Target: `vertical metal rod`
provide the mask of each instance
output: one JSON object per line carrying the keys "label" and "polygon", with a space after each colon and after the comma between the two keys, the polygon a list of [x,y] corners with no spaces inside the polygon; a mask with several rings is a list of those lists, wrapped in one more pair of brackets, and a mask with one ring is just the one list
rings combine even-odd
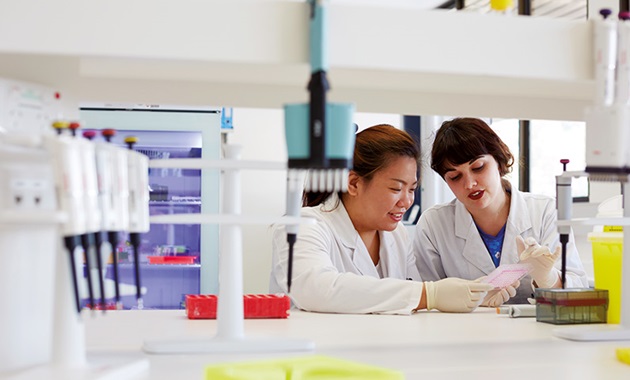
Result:
{"label": "vertical metal rod", "polygon": [[531,0],[519,0],[518,3],[518,14],[521,15],[530,16],[531,14]]}
{"label": "vertical metal rod", "polygon": [[530,120],[520,120],[519,123],[519,188],[521,191],[528,192],[530,191]]}

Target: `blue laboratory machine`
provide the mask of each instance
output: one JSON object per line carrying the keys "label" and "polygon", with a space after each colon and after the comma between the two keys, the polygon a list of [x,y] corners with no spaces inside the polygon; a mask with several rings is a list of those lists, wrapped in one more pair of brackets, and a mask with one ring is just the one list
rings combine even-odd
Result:
{"label": "blue laboratory machine", "polygon": [[[348,172],[352,167],[352,161],[355,137],[355,127],[352,119],[354,108],[353,104],[327,103],[327,93],[329,86],[327,75],[326,36],[326,11],[322,0],[309,0],[310,13],[309,28],[309,36],[311,76],[308,84],[309,104],[295,104],[285,105],[285,130],[288,155],[287,194],[287,216],[299,216],[303,189],[309,192],[323,192],[345,191],[347,187]],[[286,225],[289,248],[289,265],[287,283],[287,288],[290,292],[293,246],[296,240],[298,225]]]}

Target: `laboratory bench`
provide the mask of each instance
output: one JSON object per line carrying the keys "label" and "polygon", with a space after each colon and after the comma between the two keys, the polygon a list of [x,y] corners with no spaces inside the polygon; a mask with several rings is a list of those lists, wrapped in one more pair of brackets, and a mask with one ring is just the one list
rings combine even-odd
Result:
{"label": "laboratory bench", "polygon": [[[253,337],[307,338],[315,343],[314,353],[403,371],[407,379],[476,379],[500,378],[521,379],[630,379],[630,366],[616,360],[615,349],[621,347],[630,347],[630,341],[612,342],[575,342],[553,337],[553,330],[567,327],[536,322],[535,318],[515,318],[496,314],[495,309],[480,308],[469,314],[455,314],[423,311],[410,316],[392,315],[357,315],[314,313],[292,310],[288,319],[245,319],[245,336]],[[146,358],[149,363],[149,371],[139,378],[158,379],[202,379],[207,364],[293,357],[312,354],[310,352],[248,354],[219,354],[155,355],[142,352],[143,340],[195,339],[210,338],[216,333],[217,320],[188,320],[183,310],[129,310],[109,312],[105,314],[84,315],[88,359],[109,354],[123,354],[130,358]]]}

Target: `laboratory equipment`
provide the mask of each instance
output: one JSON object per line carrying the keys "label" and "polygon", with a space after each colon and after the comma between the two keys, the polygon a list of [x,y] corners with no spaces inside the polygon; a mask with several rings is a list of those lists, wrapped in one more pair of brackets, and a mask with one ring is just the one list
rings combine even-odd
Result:
{"label": "laboratory equipment", "polygon": [[240,169],[268,169],[273,170],[286,169],[285,165],[278,163],[246,162],[240,160],[240,146],[227,144],[224,148],[226,158],[222,160],[186,159],[155,160],[150,162],[152,168],[180,168],[184,169],[219,168],[224,169],[222,213],[218,215],[193,214],[151,216],[152,223],[213,223],[222,225],[220,249],[221,255],[219,274],[219,287],[217,311],[217,333],[213,338],[202,340],[197,338],[166,341],[145,341],[143,347],[146,352],[157,354],[190,353],[228,353],[313,350],[314,345],[312,341],[299,339],[263,338],[264,337],[250,338],[245,336],[244,329],[242,254],[242,224],[265,224],[280,223],[287,224],[314,223],[314,220],[286,216],[279,218],[271,218],[260,216],[241,216],[241,192]]}
{"label": "laboratory equipment", "polygon": [[80,125],[78,122],[70,122],[68,126],[76,143],[79,145],[81,159],[80,163],[83,189],[83,201],[84,207],[83,211],[86,216],[85,233],[80,236],[81,244],[83,248],[84,256],[86,264],[86,277],[88,285],[89,295],[89,308],[98,308],[96,300],[94,289],[98,283],[100,298],[100,305],[105,311],[105,297],[103,277],[103,266],[101,258],[101,241],[100,237],[101,223],[101,212],[99,202],[95,146],[89,140],[77,137],[76,133]]}
{"label": "laboratory equipment", "polygon": [[[10,257],[4,258],[7,274],[0,277],[10,282],[1,287],[10,292],[10,296],[0,292],[1,302],[11,305],[12,313],[6,313],[2,325],[9,330],[2,332],[0,372],[8,368],[20,378],[91,378],[137,376],[148,368],[148,362],[127,357],[93,355],[89,362],[86,357],[84,329],[78,300],[83,282],[77,280],[78,262],[75,249],[65,252],[59,246],[59,236],[66,233],[66,239],[76,245],[76,236],[84,226],[75,224],[77,220],[86,221],[81,211],[87,211],[83,206],[81,182],[83,178],[81,169],[69,164],[73,161],[80,164],[80,148],[76,137],[38,134],[26,140],[22,135],[12,140],[20,142],[9,148],[10,155],[1,160],[2,184],[6,180],[9,186],[0,186],[2,205],[0,216],[0,244]],[[0,143],[0,157],[4,152],[5,142],[10,142],[14,136],[3,136]],[[5,246],[4,232],[10,232],[12,248]],[[8,360],[9,367],[4,367],[4,359]],[[68,266],[68,253],[73,260]],[[70,221],[70,215],[76,218]]]}
{"label": "laboratory equipment", "polygon": [[[289,316],[291,304],[288,296],[281,294],[247,294],[243,296],[244,319],[267,318],[286,318]],[[217,301],[218,297],[215,295],[186,295],[186,314],[189,319],[215,319],[217,316]]]}
{"label": "laboratory equipment", "polygon": [[347,379],[394,380],[405,380],[405,374],[399,371],[372,365],[321,355],[310,355],[306,356],[280,359],[260,360],[232,363],[210,365],[205,370],[204,380],[227,379],[234,378],[235,373],[242,379],[269,379],[273,378],[284,379],[290,379],[315,380],[323,378],[328,378],[340,380]]}
{"label": "laboratory equipment", "polygon": [[565,324],[580,324],[603,323],[607,323],[608,295],[608,290],[574,288],[570,289],[543,289],[539,288],[535,290],[536,308],[536,321],[560,325]]}
{"label": "laboratory equipment", "polygon": [[507,314],[511,318],[534,317],[536,317],[536,305],[523,304],[521,305],[508,305],[497,307],[497,314]]}
{"label": "laboratory equipment", "polygon": [[502,289],[507,287],[520,280],[530,272],[531,268],[529,264],[514,263],[516,264],[503,264],[498,267],[482,280],[483,283],[487,283],[495,286],[495,289]]}
{"label": "laboratory equipment", "polygon": [[[627,47],[617,48],[617,41],[627,44],[630,40],[626,34],[630,29],[625,27],[626,21],[620,21],[625,25],[621,26],[607,18],[610,12],[601,12],[605,19],[594,21],[594,42],[596,94],[593,106],[587,108],[585,113],[586,127],[586,172],[591,180],[620,182],[622,186],[623,200],[623,218],[615,220],[594,218],[589,220],[569,220],[571,211],[558,212],[558,229],[569,227],[573,222],[589,225],[629,225],[630,209],[630,184],[628,176],[630,172],[630,150],[628,146],[630,139],[630,109],[625,98],[630,92],[628,88],[618,88],[614,90],[615,86],[628,86],[628,81],[622,78],[628,73],[620,73],[622,80],[615,82],[615,77],[612,72],[614,67],[619,66]],[[620,325],[602,325],[595,328],[570,328],[558,329],[553,333],[558,337],[574,340],[623,340],[630,339],[630,292],[621,290],[620,310]],[[621,285],[627,287],[630,283],[630,260],[622,260],[621,269],[622,276]],[[568,191],[558,192],[558,204],[565,204],[565,209],[570,211],[570,201],[565,200],[570,191],[569,186]],[[630,244],[626,244],[623,249],[623,256],[630,258]],[[625,228],[623,233],[625,241],[630,241],[630,228]],[[616,65],[611,64],[610,56],[613,48]],[[571,177],[569,171],[558,177]],[[608,62],[600,61],[604,57]],[[611,100],[611,84],[613,88]]]}
{"label": "laboratory equipment", "polygon": [[[99,141],[93,142],[95,148],[96,168],[98,180],[98,195],[101,218],[101,230],[106,231],[112,260],[114,295],[116,309],[122,309],[118,263],[116,248],[118,244],[118,236],[119,232],[128,230],[129,225],[128,202],[129,197],[127,152],[109,143],[115,133],[113,129],[106,129],[100,132],[107,142]],[[97,136],[95,131],[89,130],[84,132],[84,136],[91,141]],[[103,248],[97,240],[97,246]],[[100,239],[100,233],[95,236]],[[102,263],[103,257],[98,261]],[[109,280],[104,280],[105,284]]]}
{"label": "laboratory equipment", "polygon": [[606,289],[609,291],[608,323],[616,324],[620,322],[621,276],[622,259],[623,243],[623,232],[602,232],[600,233],[589,233],[588,238],[592,245],[593,263],[595,288]]}
{"label": "laboratory equipment", "polygon": [[148,170],[148,158],[144,155],[133,150],[133,146],[137,141],[137,137],[129,136],[124,140],[129,149],[128,164],[129,194],[129,235],[131,246],[133,250],[137,308],[143,310],[140,270],[140,233],[144,233],[148,232],[150,228],[149,219],[149,201]]}
{"label": "laboratory equipment", "polygon": [[59,242],[59,229],[65,215],[58,211],[55,197],[51,163],[49,157],[43,150],[12,143],[8,141],[11,136],[0,133],[0,258],[2,262],[0,269],[0,303],[4,306],[0,319],[0,378],[4,373],[50,362],[52,353],[53,314],[55,259]]}
{"label": "laboratory equipment", "polygon": [[[311,76],[308,84],[309,104],[295,104],[285,105],[285,131],[288,154],[287,193],[287,215],[298,217],[300,211],[303,190],[317,192],[346,191],[348,174],[352,166],[355,126],[352,120],[354,109],[352,104],[327,103],[327,93],[329,86],[327,75],[328,66],[326,49],[327,39],[327,15],[323,0],[308,0],[309,11],[309,41]],[[298,225],[286,225],[289,250],[287,288],[290,293],[293,251],[298,229]]]}
{"label": "laboratory equipment", "polygon": [[[203,158],[218,159],[221,153],[221,113],[218,107],[188,107],[168,105],[155,105],[129,104],[125,105],[105,104],[84,104],[80,112],[82,122],[88,128],[104,132],[116,127],[116,134],[108,137],[115,148],[125,146],[124,139],[131,135],[139,138],[133,149],[152,160],[163,159]],[[184,224],[152,224],[149,232],[140,234],[139,261],[143,288],[147,288],[142,297],[144,309],[184,309],[185,294],[216,294],[218,286],[218,255],[219,233],[218,225]],[[219,169],[149,168],[149,211],[151,216],[188,213],[217,212],[219,207]],[[135,275],[132,249],[129,235],[122,228],[112,230],[120,232],[120,244],[115,245],[118,260],[109,263],[108,277],[112,277],[112,265],[118,265],[121,283],[133,283]],[[124,295],[121,302],[125,309],[136,307],[136,300]],[[102,143],[103,138],[95,140],[96,144]]]}
{"label": "laboratory equipment", "polygon": [[[67,135],[61,135],[62,131],[68,127],[69,122],[57,120],[52,125],[57,132],[58,136],[44,136],[44,146],[51,156],[53,163],[53,170],[59,209],[67,215],[67,220],[62,226],[62,234],[65,247],[69,258],[70,268],[69,276],[72,280],[76,309],[79,314],[81,309],[78,275],[78,254],[77,249],[80,245],[80,236],[86,233],[87,215],[83,212],[84,204],[84,189],[81,164],[82,160],[80,146],[77,140]],[[92,302],[94,297],[90,280],[87,289]]]}
{"label": "laboratory equipment", "polygon": [[[558,220],[567,220],[571,219],[572,211],[572,199],[571,188],[572,176],[561,175],[556,177],[556,189],[557,195],[556,199],[557,203],[557,214]],[[558,226],[559,239],[561,246],[561,260],[562,264],[561,269],[561,280],[562,288],[564,289],[566,285],[566,260],[567,246],[571,230],[571,226]],[[569,162],[569,159],[562,159],[561,162],[563,166],[563,172],[566,173],[566,166]]]}

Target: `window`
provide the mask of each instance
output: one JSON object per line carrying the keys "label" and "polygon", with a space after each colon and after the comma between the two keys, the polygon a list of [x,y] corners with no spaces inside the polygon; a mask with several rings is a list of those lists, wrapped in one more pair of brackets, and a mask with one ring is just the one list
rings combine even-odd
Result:
{"label": "window", "polygon": [[[530,151],[529,158],[530,180],[530,192],[539,194],[543,194],[555,197],[556,193],[555,184],[555,176],[561,173],[563,169],[560,160],[565,158],[571,160],[567,167],[567,171],[581,171],[585,169],[585,122],[538,120],[530,120]],[[508,146],[517,161],[520,153],[519,140],[519,121],[515,119],[493,119],[491,126]],[[587,177],[573,178],[572,192],[575,200],[587,200],[589,195],[589,185]],[[515,187],[519,187],[519,165],[514,165],[512,173],[507,177]]]}

